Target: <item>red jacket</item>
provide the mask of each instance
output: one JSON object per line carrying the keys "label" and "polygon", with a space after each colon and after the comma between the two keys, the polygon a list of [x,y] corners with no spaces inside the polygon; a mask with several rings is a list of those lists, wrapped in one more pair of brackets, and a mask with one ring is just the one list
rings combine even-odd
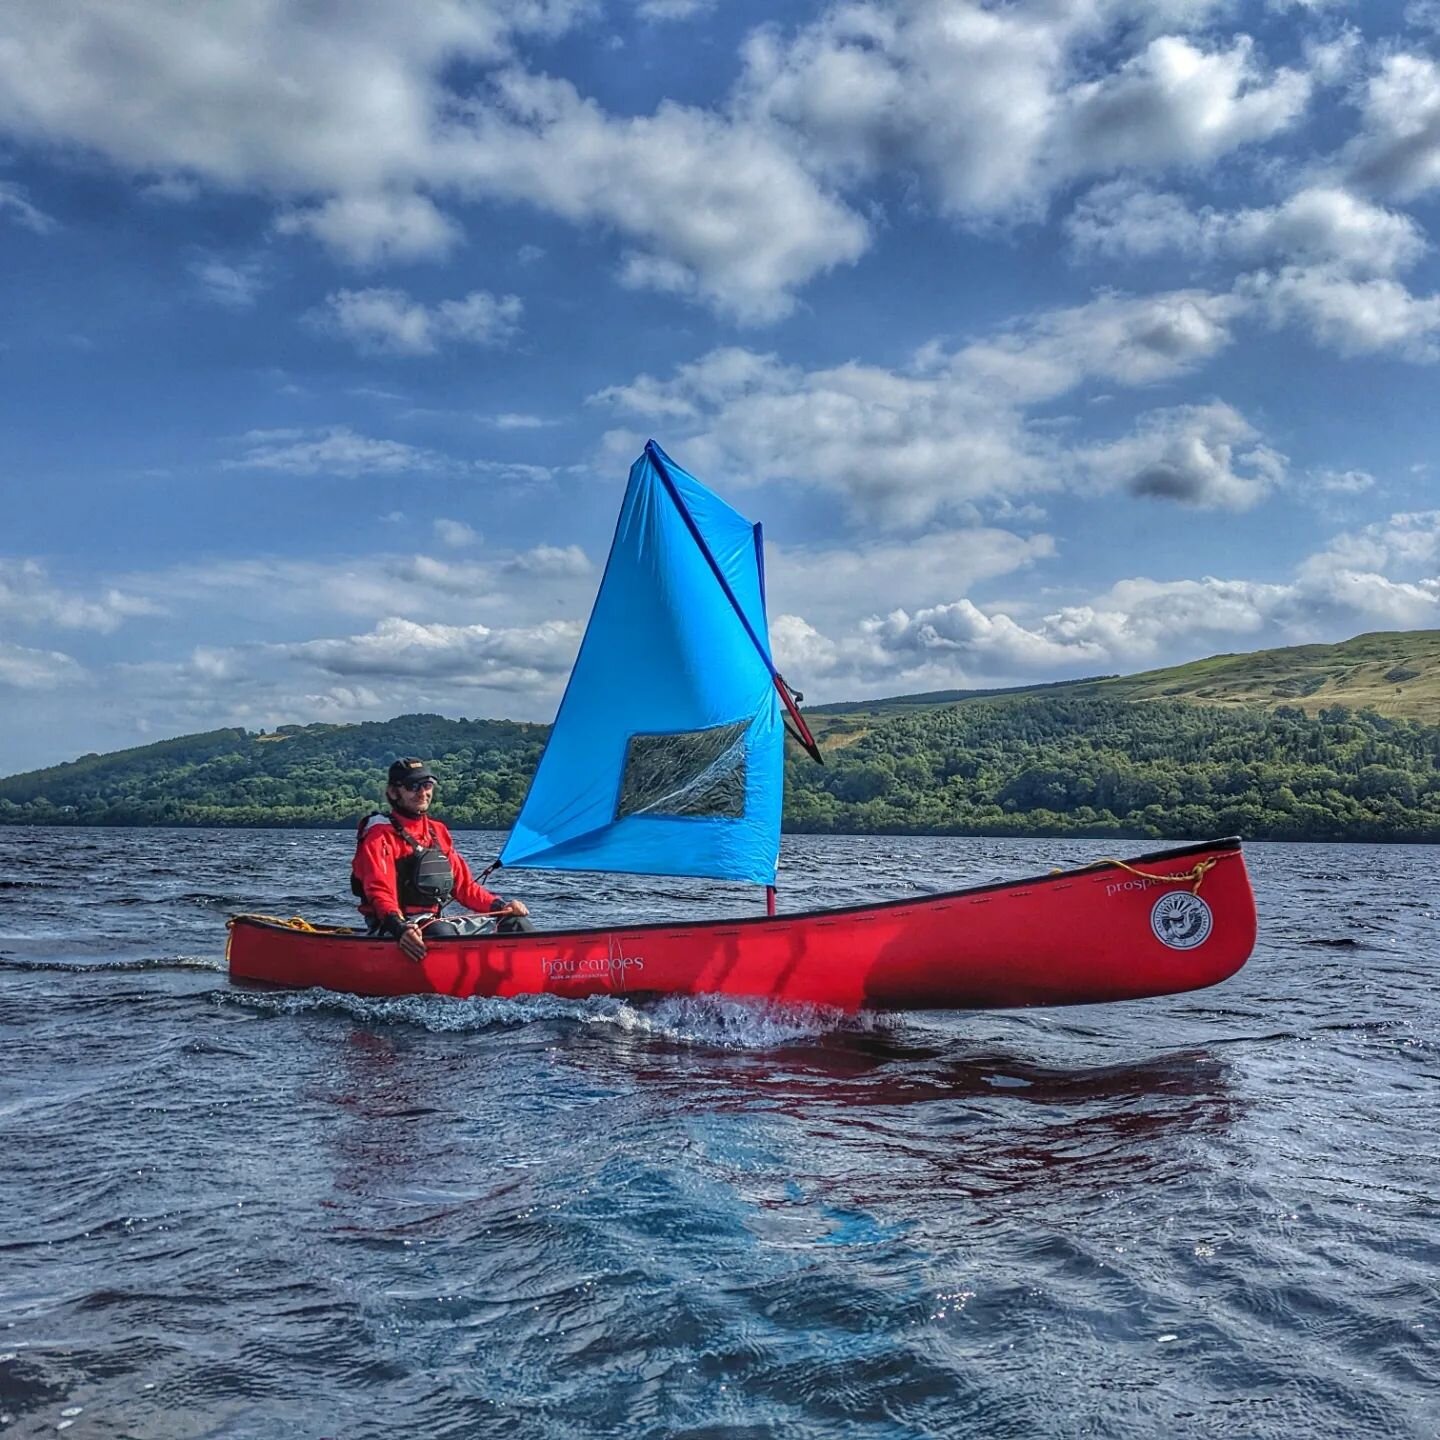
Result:
{"label": "red jacket", "polygon": [[454,880],[453,900],[474,911],[488,911],[501,898],[476,882],[466,862],[455,850],[447,826],[428,816],[410,817],[397,813],[392,816],[375,816],[361,829],[353,868],[365,895],[359,908],[368,919],[381,919],[393,913],[426,914],[434,907],[401,907],[397,890],[396,861],[414,853],[391,824],[392,818],[422,846],[438,846],[449,859]]}

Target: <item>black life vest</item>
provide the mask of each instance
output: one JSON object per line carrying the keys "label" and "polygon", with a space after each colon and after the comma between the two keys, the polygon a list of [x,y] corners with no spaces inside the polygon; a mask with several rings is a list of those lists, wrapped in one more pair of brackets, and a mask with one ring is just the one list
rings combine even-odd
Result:
{"label": "black life vest", "polygon": [[[392,814],[372,811],[357,823],[357,843],[372,823],[387,821],[410,848],[410,853],[396,860],[397,893],[402,909],[406,911],[431,910],[438,914],[453,896],[454,875],[449,858],[438,844],[422,845],[402,827]],[[363,901],[367,899],[357,873],[352,869],[351,892]],[[435,839],[432,828],[429,837]]]}

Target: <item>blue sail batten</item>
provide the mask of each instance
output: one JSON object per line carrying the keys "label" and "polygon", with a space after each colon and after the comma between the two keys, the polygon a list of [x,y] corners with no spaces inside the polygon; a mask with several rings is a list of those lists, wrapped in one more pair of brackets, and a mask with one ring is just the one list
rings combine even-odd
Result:
{"label": "blue sail batten", "polygon": [[770,652],[756,527],[677,465],[652,440],[632,467],[612,547],[585,637],[529,793],[500,857],[502,866],[707,877],[773,885],[779,849],[784,733]]}

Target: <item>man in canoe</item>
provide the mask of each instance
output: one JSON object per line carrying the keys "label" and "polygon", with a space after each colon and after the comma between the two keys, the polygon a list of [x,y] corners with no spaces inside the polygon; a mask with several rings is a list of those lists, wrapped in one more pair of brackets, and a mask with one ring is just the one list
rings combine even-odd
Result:
{"label": "man in canoe", "polygon": [[[372,813],[359,821],[351,884],[371,933],[395,938],[405,955],[418,962],[425,955],[425,940],[480,934],[488,920],[495,920],[498,934],[533,930],[526,906],[518,900],[506,901],[475,881],[465,860],[455,850],[448,827],[428,814],[437,783],[429,767],[420,759],[409,757],[397,760],[389,767],[386,795],[391,811]],[[476,913],[440,918],[443,907],[452,899]]]}

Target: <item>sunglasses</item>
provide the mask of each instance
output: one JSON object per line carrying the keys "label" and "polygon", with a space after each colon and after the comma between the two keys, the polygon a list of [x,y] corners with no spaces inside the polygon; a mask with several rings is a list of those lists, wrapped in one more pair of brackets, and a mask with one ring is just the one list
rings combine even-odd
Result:
{"label": "sunglasses", "polygon": [[409,780],[400,782],[400,788],[408,791],[415,792],[429,788],[434,788],[436,783],[433,778],[418,780]]}

